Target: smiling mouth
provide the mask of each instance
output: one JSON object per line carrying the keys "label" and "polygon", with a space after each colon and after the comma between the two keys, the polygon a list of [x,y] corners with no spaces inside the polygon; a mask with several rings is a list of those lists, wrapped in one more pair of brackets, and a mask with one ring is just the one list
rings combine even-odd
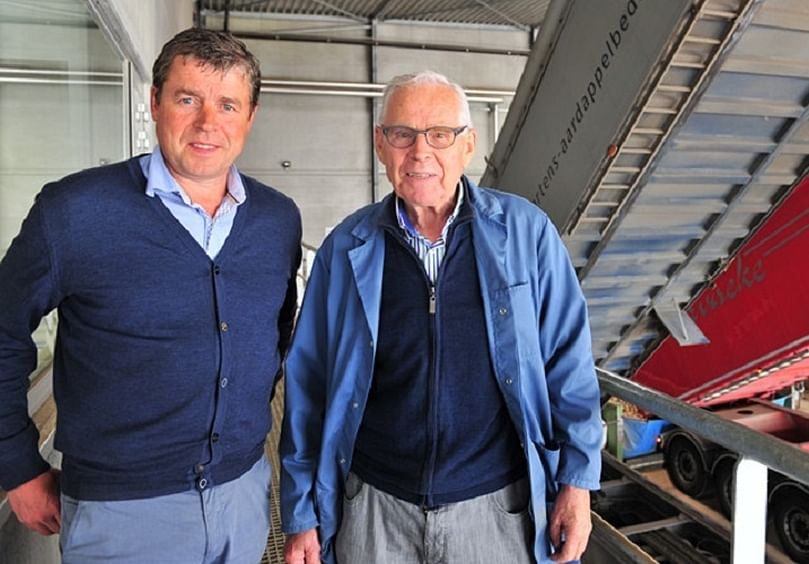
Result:
{"label": "smiling mouth", "polygon": [[211,144],[201,143],[191,143],[191,146],[195,148],[206,150],[212,150],[216,148],[216,146]]}
{"label": "smiling mouth", "polygon": [[428,178],[434,176],[434,174],[428,173],[421,173],[410,172],[406,173],[407,178],[408,177],[415,178]]}

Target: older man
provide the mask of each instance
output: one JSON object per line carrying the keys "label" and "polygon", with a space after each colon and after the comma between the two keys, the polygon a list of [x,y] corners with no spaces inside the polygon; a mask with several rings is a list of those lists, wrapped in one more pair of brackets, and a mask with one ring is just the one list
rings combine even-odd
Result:
{"label": "older man", "polygon": [[[269,525],[269,468],[264,456],[264,441],[270,425],[269,400],[290,335],[296,305],[295,276],[300,257],[300,218],[294,203],[283,195],[238,172],[233,163],[240,153],[255,118],[260,88],[259,64],[243,43],[224,33],[192,29],[180,33],[165,45],[154,65],[151,107],[159,145],[151,154],[69,176],[44,188],[0,266],[0,482],[19,521],[42,534],[59,533],[64,562],[167,563],[256,563],[264,551]],[[26,411],[27,377],[35,366],[36,350],[29,336],[43,314],[57,307],[60,321],[53,372],[58,416],[55,445],[63,454],[61,482],[37,451],[37,432]]]}
{"label": "older man", "polygon": [[397,77],[385,89],[381,124],[376,128],[375,145],[395,193],[347,218],[324,242],[316,258],[286,366],[286,412],[282,435],[282,514],[288,563],[519,563],[578,560],[584,550],[590,533],[589,489],[598,488],[600,464],[599,392],[592,361],[586,308],[577,279],[555,229],[543,212],[524,199],[478,187],[462,174],[474,155],[476,137],[463,89],[433,72]]}

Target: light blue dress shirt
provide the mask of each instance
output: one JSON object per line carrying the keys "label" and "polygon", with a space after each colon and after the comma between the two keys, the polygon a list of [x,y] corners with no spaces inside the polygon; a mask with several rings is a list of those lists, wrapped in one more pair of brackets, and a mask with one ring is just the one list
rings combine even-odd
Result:
{"label": "light blue dress shirt", "polygon": [[245,201],[246,195],[242,180],[234,164],[230,167],[226,184],[227,191],[213,218],[199,205],[193,202],[185,191],[177,182],[168,170],[159,147],[157,145],[152,153],[141,157],[139,162],[147,181],[145,192],[148,197],[159,197],[169,211],[193,237],[211,259],[215,258],[225,242],[231,230],[238,206]]}

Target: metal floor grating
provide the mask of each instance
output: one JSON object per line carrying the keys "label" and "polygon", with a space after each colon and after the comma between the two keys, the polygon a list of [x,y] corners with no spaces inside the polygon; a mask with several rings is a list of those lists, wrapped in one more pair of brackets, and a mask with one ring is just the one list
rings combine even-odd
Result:
{"label": "metal floor grating", "polygon": [[272,419],[272,428],[266,444],[266,452],[272,468],[271,509],[271,526],[266,551],[259,564],[283,564],[284,535],[281,530],[279,487],[280,465],[277,448],[280,435],[281,424],[283,413],[283,397],[284,393],[283,380],[281,380],[276,387],[276,393],[271,405]]}

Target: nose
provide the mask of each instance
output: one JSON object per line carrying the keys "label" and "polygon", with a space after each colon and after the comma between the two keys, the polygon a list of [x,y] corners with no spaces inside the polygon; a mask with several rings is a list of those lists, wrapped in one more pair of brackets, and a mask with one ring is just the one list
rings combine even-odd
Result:
{"label": "nose", "polygon": [[215,108],[210,104],[202,104],[198,112],[197,113],[195,123],[198,128],[204,130],[211,130],[215,125]]}
{"label": "nose", "polygon": [[428,154],[431,154],[433,149],[427,142],[427,136],[426,132],[418,132],[415,137],[415,141],[410,148],[412,156],[417,157],[422,157]]}

